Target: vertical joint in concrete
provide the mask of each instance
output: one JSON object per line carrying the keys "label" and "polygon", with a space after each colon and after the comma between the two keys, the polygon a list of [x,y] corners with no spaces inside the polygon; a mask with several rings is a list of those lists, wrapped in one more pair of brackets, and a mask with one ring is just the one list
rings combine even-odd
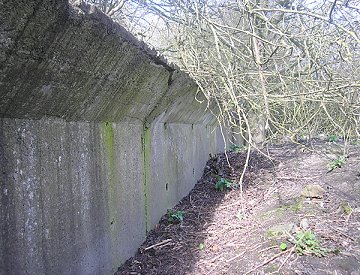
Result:
{"label": "vertical joint in concrete", "polygon": [[114,131],[112,123],[107,121],[103,123],[103,138],[106,155],[106,164],[108,171],[108,178],[109,186],[108,190],[109,202],[108,200],[109,208],[109,217],[111,225],[113,225],[115,221],[116,211],[116,200],[115,196],[116,190],[115,159],[114,136]]}
{"label": "vertical joint in concrete", "polygon": [[146,234],[147,234],[150,228],[149,227],[149,193],[149,187],[150,183],[151,175],[150,176],[151,171],[150,167],[151,163],[151,146],[150,129],[144,122],[142,138],[143,162],[144,170],[143,168],[144,174],[144,204],[145,222]]}

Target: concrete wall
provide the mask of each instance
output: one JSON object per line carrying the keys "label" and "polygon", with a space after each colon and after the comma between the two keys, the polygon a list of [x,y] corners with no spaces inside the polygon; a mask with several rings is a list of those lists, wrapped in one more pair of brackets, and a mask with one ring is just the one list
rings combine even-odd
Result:
{"label": "concrete wall", "polygon": [[213,117],[205,108],[206,104],[199,104],[194,98],[197,87],[189,77],[169,65],[148,48],[90,5],[73,6],[66,1],[0,0],[0,246],[0,274],[110,274],[133,254],[162,215],[188,193],[200,177],[209,154],[224,150],[222,137]]}

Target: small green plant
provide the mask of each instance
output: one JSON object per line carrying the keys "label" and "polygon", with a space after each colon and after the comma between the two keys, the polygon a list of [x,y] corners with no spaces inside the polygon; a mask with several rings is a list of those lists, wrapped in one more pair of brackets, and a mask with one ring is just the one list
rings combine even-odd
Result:
{"label": "small green plant", "polygon": [[328,165],[329,172],[332,171],[337,168],[341,168],[345,163],[346,161],[345,156],[341,156],[336,159],[331,161]]}
{"label": "small green plant", "polygon": [[231,186],[231,182],[229,180],[222,177],[218,177],[217,183],[215,185],[215,189],[221,191],[221,192],[225,191],[226,188],[230,188]]}
{"label": "small green plant", "polygon": [[339,140],[339,138],[335,135],[330,135],[328,139],[329,142],[338,142]]}
{"label": "small green plant", "polygon": [[241,151],[241,147],[239,145],[235,144],[231,144],[229,147],[229,150],[233,152],[236,152],[237,153]]}
{"label": "small green plant", "polygon": [[197,248],[200,250],[204,250],[205,246],[203,243],[200,243]]}
{"label": "small green plant", "polygon": [[285,243],[281,243],[279,247],[281,249],[279,250],[285,251],[287,248],[287,244]]}
{"label": "small green plant", "polygon": [[302,231],[298,233],[297,233],[293,241],[293,242],[296,246],[296,248],[295,249],[298,255],[311,254],[321,257],[326,256],[328,252],[330,252],[331,251],[327,249],[320,246],[319,241],[313,232],[309,231]]}
{"label": "small green plant", "polygon": [[179,211],[168,210],[167,216],[168,218],[168,222],[173,224],[178,223],[179,223],[183,222],[185,214],[185,213],[186,212],[177,210]]}

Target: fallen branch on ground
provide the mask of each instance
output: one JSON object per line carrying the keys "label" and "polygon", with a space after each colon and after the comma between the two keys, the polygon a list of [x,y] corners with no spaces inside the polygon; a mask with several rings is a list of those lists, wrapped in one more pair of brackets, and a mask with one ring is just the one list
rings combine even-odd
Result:
{"label": "fallen branch on ground", "polygon": [[282,263],[281,264],[278,269],[277,272],[281,272],[280,271],[283,266],[287,261],[291,255],[294,251],[296,247],[296,246],[297,245],[293,246],[289,252],[289,253]]}
{"label": "fallen branch on ground", "polygon": [[156,247],[161,246],[171,241],[173,239],[167,239],[161,242],[150,246],[144,249],[144,251],[146,251]]}
{"label": "fallen branch on ground", "polygon": [[253,272],[259,268],[266,265],[267,264],[271,262],[277,258],[288,252],[289,251],[284,251],[282,252],[281,252],[277,254],[271,258],[267,260],[250,270],[243,275],[245,275],[249,274]]}

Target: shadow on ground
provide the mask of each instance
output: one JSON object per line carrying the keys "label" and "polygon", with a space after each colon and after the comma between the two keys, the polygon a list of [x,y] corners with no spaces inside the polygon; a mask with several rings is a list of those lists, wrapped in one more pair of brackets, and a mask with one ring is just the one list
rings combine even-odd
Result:
{"label": "shadow on ground", "polygon": [[151,230],[146,240],[139,249],[136,255],[120,267],[116,275],[125,274],[181,274],[191,270],[194,263],[197,261],[199,253],[203,248],[204,239],[208,237],[207,228],[212,222],[214,211],[224,198],[224,193],[218,191],[214,188],[215,182],[215,175],[218,171],[214,170],[213,163],[217,161],[217,157],[208,161],[203,177],[198,182],[190,193],[177,204],[172,211],[184,211],[184,221],[177,223],[170,223],[168,215],[164,215],[159,222],[154,230]]}

